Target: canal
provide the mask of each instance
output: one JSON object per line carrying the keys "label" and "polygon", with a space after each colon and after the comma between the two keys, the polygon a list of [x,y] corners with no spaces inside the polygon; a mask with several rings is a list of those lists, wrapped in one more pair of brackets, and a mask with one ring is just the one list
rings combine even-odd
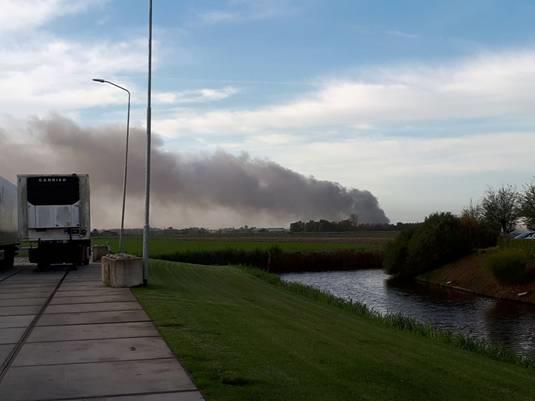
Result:
{"label": "canal", "polygon": [[296,282],[314,287],[342,298],[362,303],[381,314],[398,313],[432,325],[437,328],[465,335],[486,340],[494,344],[500,345],[522,355],[535,358],[535,305],[483,297],[468,293],[417,283],[392,283],[382,270],[362,270],[356,271],[285,274],[280,277],[287,282]]}

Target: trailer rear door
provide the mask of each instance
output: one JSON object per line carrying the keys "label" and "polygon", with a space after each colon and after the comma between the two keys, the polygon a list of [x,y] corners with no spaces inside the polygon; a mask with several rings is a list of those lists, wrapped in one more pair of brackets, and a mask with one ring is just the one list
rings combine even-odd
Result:
{"label": "trailer rear door", "polygon": [[76,176],[44,176],[42,177],[29,177],[27,184],[28,218],[28,228],[33,229],[62,228],[80,227],[80,197],[79,178]]}

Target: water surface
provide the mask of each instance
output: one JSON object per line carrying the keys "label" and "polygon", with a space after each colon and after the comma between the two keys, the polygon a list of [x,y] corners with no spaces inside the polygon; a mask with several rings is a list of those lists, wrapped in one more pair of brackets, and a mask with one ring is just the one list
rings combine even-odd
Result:
{"label": "water surface", "polygon": [[281,276],[285,281],[302,283],[322,290],[342,298],[360,302],[381,313],[398,313],[432,325],[438,328],[486,340],[495,344],[501,345],[520,354],[535,358],[535,305],[483,297],[459,291],[416,283],[391,283],[383,270],[361,270],[355,271],[285,274]]}

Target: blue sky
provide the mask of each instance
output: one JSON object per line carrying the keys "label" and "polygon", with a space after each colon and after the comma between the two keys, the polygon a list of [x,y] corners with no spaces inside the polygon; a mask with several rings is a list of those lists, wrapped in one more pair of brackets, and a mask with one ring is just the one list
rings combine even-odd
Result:
{"label": "blue sky", "polygon": [[[458,210],[472,199],[477,201],[487,187],[510,183],[520,186],[532,180],[535,142],[535,3],[531,1],[331,1],[249,0],[190,1],[154,0],[155,46],[154,92],[154,130],[163,136],[168,151],[195,153],[223,149],[233,153],[248,152],[254,157],[270,159],[306,175],[372,191],[393,221],[417,221],[434,210]],[[2,53],[9,56],[0,62],[0,97],[3,124],[23,124],[25,119],[56,113],[73,119],[82,125],[122,124],[124,114],[124,96],[112,88],[90,82],[95,75],[127,86],[134,91],[133,125],[144,126],[145,113],[147,1],[140,0],[1,0],[0,32],[3,36]]]}

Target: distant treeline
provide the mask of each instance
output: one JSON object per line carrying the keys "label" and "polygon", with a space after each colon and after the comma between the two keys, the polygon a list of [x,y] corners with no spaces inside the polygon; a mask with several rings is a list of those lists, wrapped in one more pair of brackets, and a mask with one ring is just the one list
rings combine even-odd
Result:
{"label": "distant treeline", "polygon": [[[216,235],[239,235],[272,234],[276,235],[289,233],[288,228],[264,228],[243,226],[235,228],[235,227],[216,229],[210,229],[199,227],[180,228],[180,229],[171,227],[165,228],[151,228],[150,236],[194,236],[198,237]],[[119,229],[92,229],[92,236],[102,236],[111,237],[119,235]],[[125,234],[131,236],[139,236],[143,235],[143,229],[125,229]]]}
{"label": "distant treeline", "polygon": [[322,219],[317,221],[311,220],[307,222],[299,221],[290,224],[290,232],[294,233],[313,232],[351,232],[374,231],[396,231],[412,227],[417,223],[378,224],[359,224],[356,217],[352,216],[351,218],[339,221],[330,221]]}
{"label": "distant treeline", "polygon": [[343,270],[374,269],[382,268],[384,255],[380,252],[349,250],[342,250],[323,252],[284,252],[279,248],[275,247],[268,250],[255,250],[251,251],[236,249],[229,249],[213,251],[193,251],[179,252],[160,256],[161,259],[188,263],[210,265],[243,265],[256,267],[272,273],[309,272]]}
{"label": "distant treeline", "polygon": [[[399,231],[403,229],[413,227],[416,223],[378,224],[357,224],[351,219],[340,221],[332,221],[324,220],[304,222],[300,221],[292,223],[289,230],[286,228],[266,228],[245,226],[236,228],[208,229],[200,227],[192,227],[180,229],[170,227],[163,229],[151,228],[151,236],[169,237],[176,236],[204,237],[221,235],[255,235],[284,236],[293,233],[334,233],[376,231]],[[119,235],[119,229],[92,229],[92,236],[115,237]],[[140,236],[144,233],[142,229],[126,229],[125,234],[129,236]]]}

